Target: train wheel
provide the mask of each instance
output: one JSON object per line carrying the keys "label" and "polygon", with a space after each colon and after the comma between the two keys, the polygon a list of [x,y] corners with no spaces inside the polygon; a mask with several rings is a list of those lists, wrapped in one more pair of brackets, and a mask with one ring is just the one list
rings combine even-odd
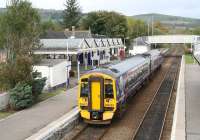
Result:
{"label": "train wheel", "polygon": [[147,77],[146,82],[146,84],[149,84],[150,83],[150,79],[151,78]]}

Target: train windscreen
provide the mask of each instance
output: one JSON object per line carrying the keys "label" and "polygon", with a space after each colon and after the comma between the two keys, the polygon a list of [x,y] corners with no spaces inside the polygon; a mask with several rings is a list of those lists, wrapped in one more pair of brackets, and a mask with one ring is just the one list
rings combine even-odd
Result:
{"label": "train windscreen", "polygon": [[80,97],[88,97],[89,90],[88,79],[82,79],[81,82],[81,92]]}
{"label": "train windscreen", "polygon": [[113,86],[112,81],[113,80],[110,80],[106,79],[105,82],[105,98],[114,98]]}

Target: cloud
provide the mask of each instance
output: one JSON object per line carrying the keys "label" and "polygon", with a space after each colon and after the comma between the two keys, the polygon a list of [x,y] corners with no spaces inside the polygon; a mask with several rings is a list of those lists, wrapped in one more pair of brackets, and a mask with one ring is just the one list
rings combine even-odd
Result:
{"label": "cloud", "polygon": [[135,15],[145,13],[156,13],[171,14],[176,15],[183,16],[200,17],[200,13],[198,11],[194,11],[194,9],[200,9],[199,0],[150,0],[152,1],[148,0],[80,0],[80,2],[85,12],[88,12],[92,10],[102,9],[103,10],[113,10],[124,13],[124,14],[129,15]]}
{"label": "cloud", "polygon": [[[174,15],[183,16],[193,17],[200,18],[200,13],[198,9],[200,9],[200,7],[199,0],[77,0],[79,1],[82,8],[83,12],[87,12],[101,10],[117,11],[126,15],[134,15],[146,13],[157,13]],[[33,4],[33,6],[37,8],[52,9],[65,9],[64,4],[66,0],[30,0]],[[0,0],[0,7],[5,7],[6,5],[6,0]]]}

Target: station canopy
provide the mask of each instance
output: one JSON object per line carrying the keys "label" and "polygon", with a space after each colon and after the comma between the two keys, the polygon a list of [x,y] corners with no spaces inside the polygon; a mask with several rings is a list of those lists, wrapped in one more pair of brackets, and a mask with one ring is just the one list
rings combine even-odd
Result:
{"label": "station canopy", "polygon": [[41,47],[33,52],[36,54],[79,54],[79,53],[95,51],[100,50],[104,50],[112,48],[123,48],[125,47],[120,38],[81,38],[83,39],[77,38],[71,38],[67,39],[40,39]]}

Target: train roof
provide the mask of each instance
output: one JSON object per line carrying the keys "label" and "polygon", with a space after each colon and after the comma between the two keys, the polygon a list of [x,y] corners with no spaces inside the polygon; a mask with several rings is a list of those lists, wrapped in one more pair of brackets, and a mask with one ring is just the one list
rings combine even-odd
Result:
{"label": "train roof", "polygon": [[129,70],[135,67],[136,67],[141,64],[145,62],[146,61],[145,57],[142,56],[142,55],[139,55],[135,56],[124,61],[121,61],[123,62],[117,64],[110,67],[109,69],[120,75],[124,74],[125,73]]}
{"label": "train roof", "polygon": [[148,54],[152,56],[152,57],[155,56],[162,54],[160,53],[162,52],[158,49],[155,49],[151,50],[143,54]]}
{"label": "train roof", "polygon": [[121,62],[110,66],[107,68],[98,68],[88,72],[87,74],[93,73],[96,72],[106,74],[116,78],[117,77],[121,76],[122,75],[128,71],[129,70],[133,68],[135,68],[141,64],[143,64],[146,60],[146,58],[145,57],[141,55],[137,55],[137,56],[132,57]]}

